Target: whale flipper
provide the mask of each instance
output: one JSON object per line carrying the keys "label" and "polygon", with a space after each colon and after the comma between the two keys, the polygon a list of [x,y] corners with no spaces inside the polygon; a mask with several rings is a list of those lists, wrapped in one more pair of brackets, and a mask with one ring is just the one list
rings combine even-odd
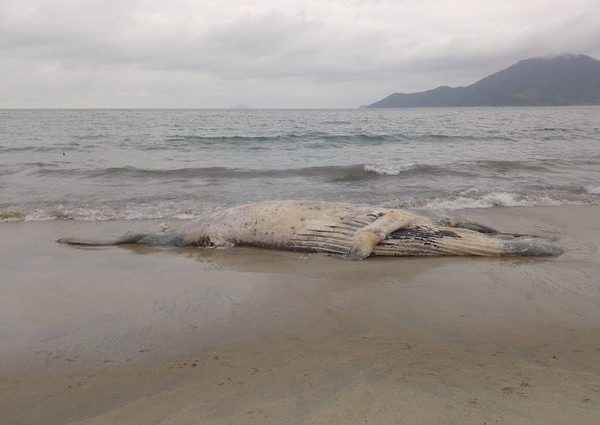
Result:
{"label": "whale flipper", "polygon": [[497,234],[501,232],[493,228],[483,224],[464,220],[459,218],[451,217],[443,217],[435,220],[435,224],[439,226],[452,227],[466,229],[474,231],[481,233],[490,234]]}
{"label": "whale flipper", "polygon": [[377,245],[395,231],[402,229],[417,223],[418,219],[415,215],[401,211],[392,211],[387,213],[378,215],[375,221],[358,230],[352,240],[352,244],[346,258],[352,260],[361,260],[370,256]]}

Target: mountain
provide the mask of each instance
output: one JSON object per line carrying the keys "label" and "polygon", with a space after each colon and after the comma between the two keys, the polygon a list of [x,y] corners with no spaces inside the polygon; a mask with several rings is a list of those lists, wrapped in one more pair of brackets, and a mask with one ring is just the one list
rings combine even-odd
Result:
{"label": "mountain", "polygon": [[454,87],[442,86],[431,90],[415,93],[395,93],[368,106],[372,108],[413,107],[489,106],[556,106],[579,105],[600,105],[600,61],[588,56],[568,54],[552,58],[532,58],[520,61],[508,68],[486,77],[471,85],[464,87]]}

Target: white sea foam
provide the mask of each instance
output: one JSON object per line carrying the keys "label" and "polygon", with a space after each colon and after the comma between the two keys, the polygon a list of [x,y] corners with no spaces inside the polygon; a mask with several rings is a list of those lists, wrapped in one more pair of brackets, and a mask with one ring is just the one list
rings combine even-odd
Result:
{"label": "white sea foam", "polygon": [[568,201],[561,201],[545,196],[525,196],[520,194],[507,192],[494,192],[483,194],[473,190],[469,190],[456,194],[450,195],[445,197],[408,199],[403,201],[396,201],[394,206],[408,208],[431,209],[446,209],[450,210],[474,208],[506,207],[529,206],[553,206],[573,203]]}
{"label": "white sea foam", "polygon": [[584,189],[588,194],[592,194],[596,195],[600,194],[600,186],[585,186]]}
{"label": "white sea foam", "polygon": [[[188,220],[203,216],[220,208],[237,204],[232,200],[219,205],[207,204],[198,200],[185,200],[179,199],[152,203],[139,203],[134,201],[118,202],[113,201],[104,205],[98,203],[78,205],[64,205],[60,204],[35,206],[17,205],[0,208],[0,222],[63,220],[98,221],[123,220],[150,220],[175,219]],[[531,206],[581,205],[599,204],[600,186],[579,186],[577,191],[567,193],[559,191],[551,194],[541,190],[539,194],[530,192],[525,194],[499,190],[487,192],[480,189],[475,189],[446,193],[431,188],[424,184],[423,190],[416,190],[414,185],[408,189],[413,193],[418,192],[418,196],[404,196],[398,193],[398,199],[391,204],[382,197],[368,201],[403,208],[432,209],[446,209],[450,210],[472,208]],[[384,175],[394,175],[402,171],[398,169],[375,168],[377,173]],[[360,203],[362,198],[349,196],[338,201]],[[396,188],[388,184],[391,192]]]}
{"label": "white sea foam", "polygon": [[[132,203],[112,206],[106,205],[98,207],[90,206],[70,206],[61,204],[28,209],[19,207],[12,207],[0,208],[0,222],[64,220],[93,221],[132,220],[189,220],[210,214],[226,207],[225,205],[217,205],[192,200],[188,201],[165,201],[155,204],[136,204]],[[536,206],[577,205],[595,203],[589,199],[555,199],[548,196],[526,195],[517,193],[500,191],[485,193],[473,189],[432,197],[418,197],[398,199],[384,204],[388,207],[439,210],[443,209],[450,210],[474,208]]]}
{"label": "white sea foam", "polygon": [[127,205],[115,208],[107,206],[99,207],[82,207],[59,205],[33,208],[29,210],[21,208],[8,208],[0,209],[0,222],[38,221],[61,220],[96,221],[126,220],[187,219],[192,219],[214,211],[211,207],[196,205],[177,205],[174,201],[161,204],[153,205]]}
{"label": "white sea foam", "polygon": [[[167,202],[162,204],[152,205],[129,205],[116,208],[105,206],[100,208],[86,207],[72,207],[61,205],[37,208],[29,210],[18,208],[8,208],[0,209],[0,222],[64,220],[95,221],[128,220],[165,220],[169,219],[188,220],[200,217],[211,213],[223,208],[223,206],[205,205],[196,205],[192,202],[182,205],[172,202]],[[408,198],[385,203],[387,207],[426,209],[438,210],[443,209],[450,210],[476,208],[527,206],[549,206],[571,204],[586,204],[590,202],[563,200],[558,200],[545,196],[524,196],[516,193],[502,192],[494,192],[486,194],[481,194],[476,191],[465,191],[458,194],[429,198]]]}
{"label": "white sea foam", "polygon": [[4,222],[23,221],[26,216],[26,211],[21,208],[4,208],[0,210],[0,222]]}
{"label": "white sea foam", "polygon": [[414,168],[417,166],[415,164],[411,164],[404,166],[395,166],[379,164],[365,164],[363,168],[365,172],[372,173],[385,176],[395,176],[399,175],[404,171],[406,171]]}

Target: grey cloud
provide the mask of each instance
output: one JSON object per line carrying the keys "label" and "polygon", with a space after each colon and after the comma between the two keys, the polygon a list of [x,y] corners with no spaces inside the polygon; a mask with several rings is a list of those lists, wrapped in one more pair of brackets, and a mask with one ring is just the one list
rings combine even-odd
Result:
{"label": "grey cloud", "polygon": [[421,90],[442,84],[463,85],[525,57],[572,52],[600,56],[600,4],[594,1],[574,0],[568,5],[561,1],[469,1],[445,2],[440,0],[404,1],[277,1],[265,0],[249,3],[232,0],[213,1],[137,2],[0,0],[0,107],[116,106],[225,107],[242,101],[258,107],[351,107],[370,102],[391,92]]}

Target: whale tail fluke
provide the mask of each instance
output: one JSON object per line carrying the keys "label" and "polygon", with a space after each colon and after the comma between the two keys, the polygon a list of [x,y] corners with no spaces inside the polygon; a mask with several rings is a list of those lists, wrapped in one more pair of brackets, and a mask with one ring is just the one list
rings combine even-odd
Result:
{"label": "whale tail fluke", "polygon": [[531,239],[519,239],[509,240],[505,242],[508,255],[523,256],[557,256],[563,253],[563,250],[559,247],[551,244],[543,240],[537,239]]}
{"label": "whale tail fluke", "polygon": [[180,238],[176,235],[171,233],[125,233],[127,234],[112,238],[83,238],[75,237],[59,238],[56,242],[64,244],[88,246],[109,246],[131,244],[156,245],[181,245],[178,243]]}
{"label": "whale tail fluke", "polygon": [[142,233],[128,233],[121,236],[114,238],[109,238],[105,237],[99,238],[87,238],[73,237],[61,238],[57,240],[58,243],[75,245],[96,246],[108,246],[126,244],[132,244],[136,243],[146,235]]}

